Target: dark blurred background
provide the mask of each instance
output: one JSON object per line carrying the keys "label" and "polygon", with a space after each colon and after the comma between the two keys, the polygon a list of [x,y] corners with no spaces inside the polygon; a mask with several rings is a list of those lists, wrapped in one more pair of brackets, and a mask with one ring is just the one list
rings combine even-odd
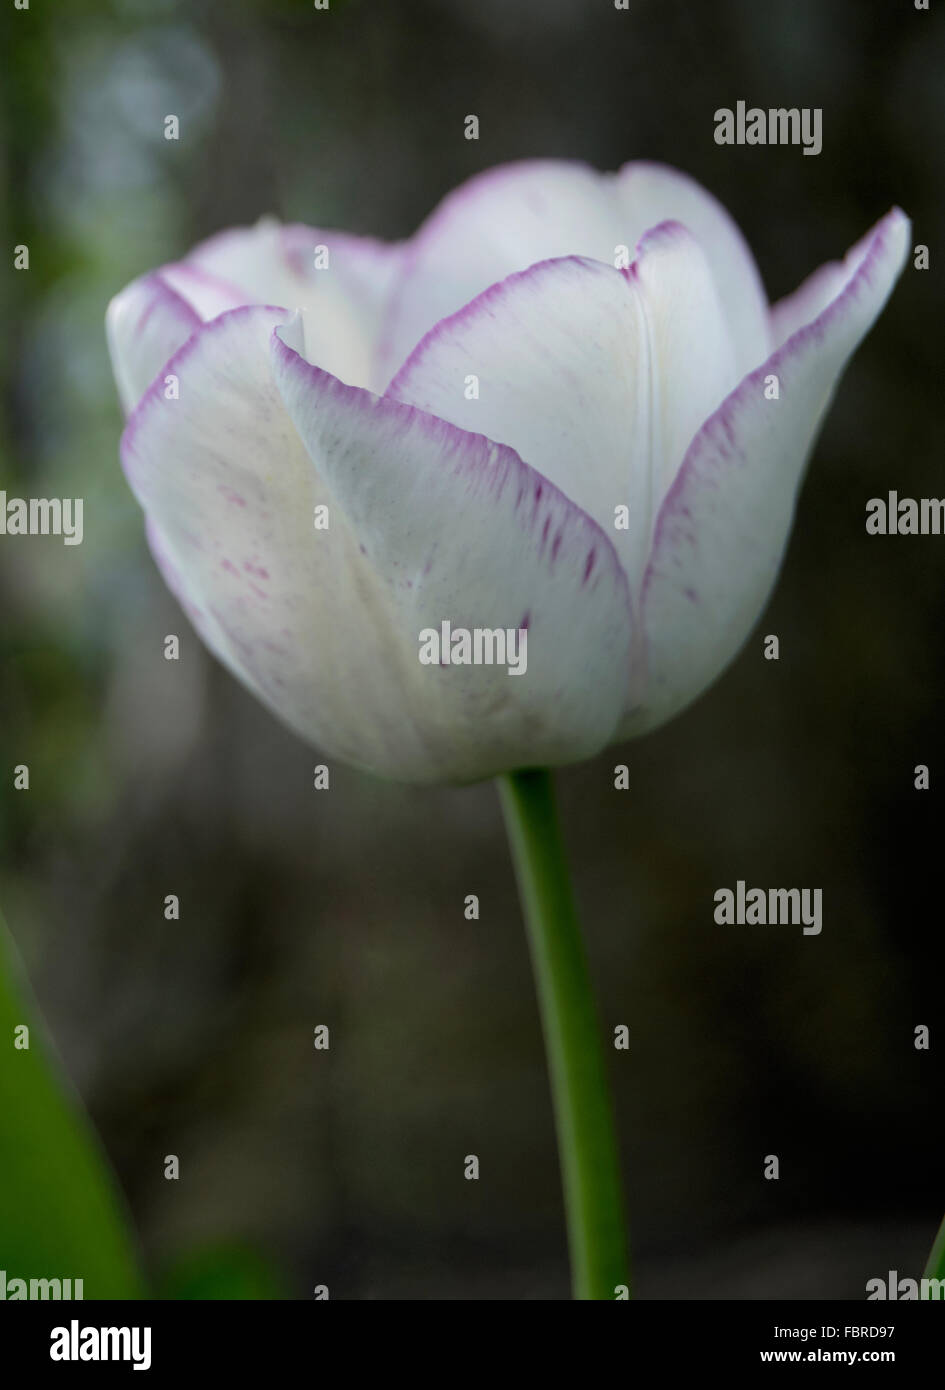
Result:
{"label": "dark blurred background", "polygon": [[[777,593],[738,662],[698,704],[658,734],[561,774],[558,784],[604,1027],[630,1026],[630,1052],[611,1052],[640,1297],[863,1298],[868,1277],[920,1273],[945,1202],[942,985],[945,957],[939,898],[945,537],[867,538],[864,503],[874,495],[941,496],[944,35],[941,10],[859,0],[636,0],[622,13],[608,0],[333,0],[325,13],[305,1],[72,0],[5,12],[1,150],[4,199],[2,484],[11,495],[85,496],[85,542],[0,545],[0,900],[67,1068],[99,1128],[133,1211],[153,1276],[169,1287],[230,1258],[258,1272],[258,1288],[304,1298],[324,1282],[334,1298],[541,1298],[567,1295],[568,1274],[550,1102],[526,946],[494,788],[420,790],[382,784],[335,765],[329,795],[312,791],[313,755],[207,656],[158,577],[116,457],[121,423],[102,332],[105,303],[126,281],[219,228],[264,214],[400,239],[467,174],[514,157],[573,156],[610,169],[635,156],[670,162],[698,177],[726,203],[751,241],[772,300],[849,246],[895,201],[911,215],[932,269],[906,270],[887,310],[851,365],[816,450]],[[824,931],[714,925],[712,893],[742,877],[751,884],[823,887]],[[714,145],[714,109],[747,104],[823,107],[824,153]],[[8,269],[16,243],[30,244],[29,273]],[[12,765],[30,764],[30,792],[12,791]],[[167,632],[182,634],[182,660],[162,659]],[[780,662],[762,659],[763,634],[780,635]],[[614,763],[630,765],[630,792],[613,790]],[[465,1154],[480,1155],[481,1181],[463,1180]],[[312,1029],[329,1024],[331,1051],[313,1050]],[[180,142],[162,138],[166,113],[181,117]],[[780,1181],[762,1180],[767,1153],[781,1156]],[[181,1180],[164,1180],[167,1153],[181,1156]],[[480,895],[481,920],[464,920],[466,894]],[[479,142],[462,138],[467,113],[480,116]],[[913,789],[917,763],[930,766],[931,790]],[[180,895],[181,921],[163,918],[168,893]],[[914,1050],[916,1025],[931,1027],[931,1050]]]}

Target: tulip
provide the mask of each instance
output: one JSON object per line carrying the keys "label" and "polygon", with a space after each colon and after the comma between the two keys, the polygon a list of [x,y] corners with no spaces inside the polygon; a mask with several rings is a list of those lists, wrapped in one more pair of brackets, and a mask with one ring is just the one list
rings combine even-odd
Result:
{"label": "tulip", "polygon": [[[894,208],[840,262],[823,267],[772,309],[747,244],[727,212],[690,178],[663,166],[633,162],[611,176],[569,162],[531,161],[477,176],[444,200],[410,241],[395,245],[268,220],[210,238],[180,261],[138,278],[109,304],[106,328],[121,400],[129,415],[121,455],[157,565],[208,647],[298,734],[332,757],[388,777],[418,782],[464,782],[499,774],[532,940],[552,1067],[578,1293],[612,1298],[624,1266],[612,1132],[590,994],[545,774],[514,773],[569,763],[659,726],[694,700],[729,664],[756,622],[777,576],[805,463],[843,366],[879,313],[907,257],[910,223]],[[455,659],[430,642],[439,632],[527,636],[527,663]]]}
{"label": "tulip", "polygon": [[[125,471],[144,510],[155,559],[210,649],[265,703],[326,754],[389,777],[420,782],[473,780],[520,766],[565,764],[658,726],[693,700],[730,662],[757,620],[777,574],[805,461],[841,368],[883,305],[907,253],[909,221],[894,209],[837,265],[826,266],[770,311],[750,251],[724,209],[684,175],[636,162],[610,177],[570,163],[534,162],[482,174],[448,197],[407,244],[393,245],[268,221],[204,241],[185,259],[137,279],[109,305],[107,328],[121,399],[131,414],[121,447]],[[528,676],[516,681],[500,665],[421,665],[417,638],[448,620],[456,629],[527,629]]]}

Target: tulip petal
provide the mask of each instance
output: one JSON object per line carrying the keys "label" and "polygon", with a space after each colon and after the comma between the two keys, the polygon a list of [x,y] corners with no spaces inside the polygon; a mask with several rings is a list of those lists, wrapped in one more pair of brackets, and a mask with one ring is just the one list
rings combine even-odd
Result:
{"label": "tulip petal", "polygon": [[372,375],[374,348],[401,262],[402,246],[297,224],[285,225],[266,217],[253,227],[233,229],[219,234],[198,245],[175,271],[193,282],[194,294],[205,294],[198,281],[234,287],[236,299],[202,315],[208,317],[239,304],[283,305],[306,310],[308,332],[316,348],[319,364],[353,385],[383,385]]}
{"label": "tulip petal", "polygon": [[682,223],[698,242],[709,263],[733,339],[738,380],[765,360],[775,344],[771,340],[766,293],[750,247],[732,217],[720,202],[692,178],[668,166],[646,161],[635,161],[624,165],[616,176],[621,217],[643,229],[669,219]]}
{"label": "tulip petal", "polygon": [[159,371],[199,325],[200,317],[186,301],[174,291],[158,271],[133,282],[111,300],[106,313],[106,336],[120,399],[126,414],[132,410]]}
{"label": "tulip petal", "polygon": [[[370,582],[397,652],[373,678],[391,681],[389,700],[403,701],[425,742],[430,774],[465,780],[516,766],[565,762],[587,756],[607,743],[625,698],[630,656],[630,614],[626,580],[610,540],[591,519],[509,449],[398,402],[345,386],[305,360],[301,318],[273,336],[273,366],[277,384],[317,471],[324,480],[364,554]],[[454,629],[527,630],[527,670],[515,677],[500,665],[422,666],[418,658],[418,636],[448,621]]]}
{"label": "tulip petal", "polygon": [[850,280],[869,253],[875,233],[873,228],[849,250],[841,261],[828,262],[818,268],[791,294],[778,301],[770,310],[772,345],[775,349],[780,347],[797,331],[814,320],[839,294]]}
{"label": "tulip petal", "polygon": [[[637,590],[647,556],[654,517],[696,431],[737,382],[731,345],[707,262],[695,241],[680,224],[667,223],[646,234],[633,264],[627,271],[575,257],[541,263],[498,283],[425,336],[387,390],[390,397],[505,443],[573,500],[613,537],[633,590]],[[615,529],[617,507],[629,507],[629,524]],[[466,382],[475,377],[478,394],[469,400]]]}
{"label": "tulip petal", "polygon": [[535,160],[508,164],[474,177],[443,199],[410,242],[379,347],[379,368],[392,375],[426,332],[493,284],[540,261],[575,255],[619,266],[623,248],[630,252],[650,228],[669,220],[685,225],[706,253],[734,340],[738,378],[763,361],[771,349],[767,303],[760,277],[748,245],[726,210],[693,180],[663,165],[639,162],[626,165],[616,174],[601,173],[577,161]]}
{"label": "tulip petal", "polygon": [[[552,160],[533,160],[507,164],[471,178],[440,202],[409,243],[401,279],[394,294],[379,350],[379,373],[391,376],[427,331],[493,284],[540,261],[579,255],[613,265],[617,245],[621,240],[615,195],[605,177],[582,163]],[[628,244],[632,247],[647,228],[639,225]]]}
{"label": "tulip petal", "polygon": [[[168,400],[153,386],[132,416],[122,440],[122,460],[128,480],[145,513],[148,542],[164,578],[210,649],[256,696],[303,737],[344,760],[383,771],[390,764],[393,774],[408,778],[427,769],[421,734],[385,671],[398,654],[358,545],[312,464],[285,409],[269,370],[271,330],[287,318],[286,310],[248,306],[225,313],[200,328],[170,363],[180,382],[179,400]],[[328,531],[315,529],[316,508],[331,505]]]}
{"label": "tulip petal", "polygon": [[185,261],[165,265],[160,272],[165,280],[194,310],[202,321],[207,321],[225,312],[252,302],[280,303],[280,299],[260,301],[254,301],[243,288],[194,264]]}
{"label": "tulip petal", "polygon": [[[625,580],[609,541],[589,519],[511,453],[394,402],[380,400],[309,366],[272,334],[285,313],[257,307],[233,310],[200,327],[167,365],[180,379],[179,400],[167,400],[155,382],[130,418],[121,449],[126,474],[147,516],[149,542],[166,577],[211,649],[254,693],[301,735],[333,756],[385,775],[418,781],[474,779],[520,763],[558,763],[587,756],[608,742],[625,698],[631,629]],[[502,666],[423,666],[419,659],[419,633],[446,620],[459,627],[528,628],[527,670],[517,677]],[[282,387],[307,435],[304,448],[270,370],[271,353]],[[329,529],[315,530],[313,508],[328,506]]]}
{"label": "tulip petal", "polygon": [[[908,250],[910,224],[896,208],[873,228],[844,288],[813,321],[799,329],[763,365],[745,379],[698,433],[658,517],[653,551],[644,583],[644,615],[648,671],[646,700],[630,704],[620,732],[625,735],[641,733],[664,722],[710,684],[738,651],[756,620],[773,585],[789,531],[798,485],[817,430],[845,363],[880,312],[902,268]],[[778,377],[780,399],[766,399],[765,384],[768,376]]]}

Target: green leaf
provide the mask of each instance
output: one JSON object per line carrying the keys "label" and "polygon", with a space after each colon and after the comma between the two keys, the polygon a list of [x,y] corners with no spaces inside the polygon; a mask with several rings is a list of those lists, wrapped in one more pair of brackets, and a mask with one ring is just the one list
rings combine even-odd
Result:
{"label": "green leaf", "polygon": [[251,1246],[237,1242],[223,1242],[193,1251],[174,1265],[164,1276],[160,1284],[160,1293],[166,1299],[191,1301],[196,1300],[278,1300],[287,1297],[281,1278],[265,1257]]}
{"label": "green leaf", "polygon": [[[0,1267],[10,1279],[83,1279],[85,1299],[143,1297],[144,1290],[128,1215],[99,1139],[56,1058],[46,1037],[8,930],[0,916]],[[29,1028],[28,1049],[15,1043],[24,1041],[23,1025]]]}
{"label": "green leaf", "polygon": [[924,1272],[924,1277],[928,1279],[945,1280],[945,1219],[943,1219],[930,1253],[927,1265]]}

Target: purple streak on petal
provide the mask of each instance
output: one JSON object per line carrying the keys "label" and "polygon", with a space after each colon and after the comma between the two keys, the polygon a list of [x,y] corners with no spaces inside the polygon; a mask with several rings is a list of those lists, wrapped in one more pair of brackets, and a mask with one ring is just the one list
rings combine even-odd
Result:
{"label": "purple streak on petal", "polygon": [[[404,381],[417,369],[433,346],[447,333],[482,315],[488,316],[492,303],[502,300],[511,285],[542,278],[552,269],[565,265],[597,268],[603,264],[588,257],[574,255],[540,261],[522,270],[516,271],[485,289],[455,312],[439,320],[420,340],[395,373],[384,393],[385,398],[399,400]],[[610,266],[614,274],[620,273]]]}
{"label": "purple streak on petal", "polygon": [[401,250],[401,243],[383,241],[377,238],[355,234],[342,230],[313,227],[298,222],[282,226],[280,239],[285,260],[291,272],[305,279],[314,273],[311,253],[316,245],[325,245],[329,251],[331,263],[346,271],[354,271],[356,261],[373,260],[380,269]]}
{"label": "purple streak on petal", "polygon": [[546,515],[542,517],[536,507],[522,524],[523,534],[532,533],[539,522],[550,521],[554,504],[563,508],[565,519],[555,535],[550,562],[553,567],[565,538],[565,526],[572,529],[568,544],[586,543],[583,528],[588,528],[610,562],[631,608],[627,578],[611,539],[588,513],[523,459],[515,450],[475,432],[465,431],[418,408],[346,383],[308,362],[282,340],[274,324],[271,337],[273,350],[285,372],[299,372],[311,387],[360,411],[382,411],[386,424],[401,433],[418,427],[434,444],[444,467],[451,467],[455,476],[467,478],[470,486],[483,485],[498,499],[507,486],[516,485],[521,496],[534,492],[535,485],[541,484]]}
{"label": "purple streak on petal", "polygon": [[385,360],[390,352],[394,328],[400,307],[409,288],[409,281],[427,243],[441,232],[442,224],[487,190],[494,186],[537,170],[570,168],[599,176],[598,171],[584,161],[545,159],[538,158],[512,161],[480,172],[449,192],[426,218],[412,238],[407,242],[395,289],[391,296],[387,314],[378,345],[378,359]]}
{"label": "purple streak on petal", "polygon": [[680,240],[690,243],[697,242],[695,235],[686,225],[677,219],[669,218],[655,224],[644,232],[637,242],[634,254],[634,260],[628,269],[632,270],[638,261],[648,253],[662,245],[673,245]]}
{"label": "purple streak on petal", "polygon": [[236,284],[204,269],[201,265],[193,262],[189,259],[175,263],[169,269],[182,276],[185,281],[189,280],[193,283],[215,291],[232,299],[234,303],[231,308],[222,312],[230,312],[237,307],[248,307],[247,292],[244,288]]}
{"label": "purple streak on petal", "polygon": [[191,326],[191,332],[198,327],[202,321],[200,317],[184,297],[171,287],[161,271],[155,271],[143,277],[139,283],[143,287],[147,287],[151,293],[146,306],[135,324],[135,331],[140,334],[159,304],[163,304],[170,312]]}
{"label": "purple streak on petal", "polygon": [[792,293],[784,297],[771,307],[769,316],[775,348],[783,346],[793,332],[811,322],[838,296],[860,268],[870,251],[874,237],[871,231],[850,249],[842,259],[828,262],[820,266]]}

